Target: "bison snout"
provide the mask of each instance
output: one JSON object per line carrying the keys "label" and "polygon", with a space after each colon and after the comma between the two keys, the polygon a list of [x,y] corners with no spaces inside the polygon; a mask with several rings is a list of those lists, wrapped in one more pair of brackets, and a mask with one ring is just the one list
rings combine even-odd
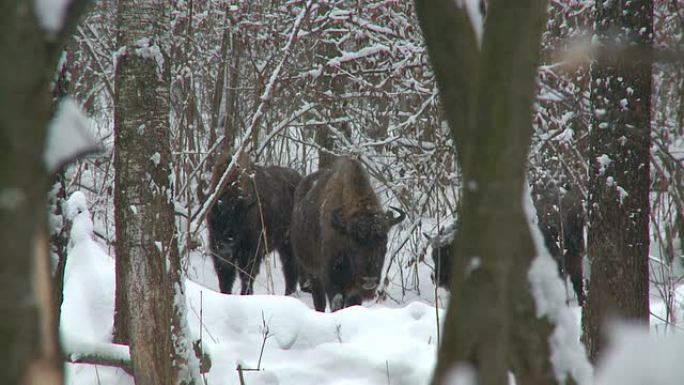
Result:
{"label": "bison snout", "polygon": [[378,278],[374,277],[362,277],[362,288],[365,290],[374,290],[379,284],[379,282]]}

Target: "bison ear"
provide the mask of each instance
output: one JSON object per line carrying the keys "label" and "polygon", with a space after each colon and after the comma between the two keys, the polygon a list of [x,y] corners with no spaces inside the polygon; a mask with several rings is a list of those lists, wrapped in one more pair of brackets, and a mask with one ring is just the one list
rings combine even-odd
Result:
{"label": "bison ear", "polygon": [[337,208],[331,211],[331,223],[332,227],[341,232],[346,234],[347,230],[346,228],[346,224],[341,214],[341,208]]}
{"label": "bison ear", "polygon": [[386,216],[388,220],[388,223],[390,228],[395,225],[399,223],[405,219],[406,215],[401,209],[391,206],[390,207],[391,209],[397,211],[399,215],[395,218],[393,214],[389,209],[386,213]]}

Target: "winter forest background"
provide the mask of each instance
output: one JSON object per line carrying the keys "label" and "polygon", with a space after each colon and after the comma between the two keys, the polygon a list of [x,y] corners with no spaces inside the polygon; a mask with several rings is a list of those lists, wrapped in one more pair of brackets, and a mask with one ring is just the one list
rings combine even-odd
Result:
{"label": "winter forest background", "polygon": [[[684,31],[684,2],[677,0],[591,1],[567,0],[505,2],[456,0],[432,1],[147,1],[16,0],[0,7],[0,126],[0,245],[3,255],[0,337],[3,342],[1,383],[60,383],[77,384],[185,383],[232,384],[476,384],[519,383],[679,384],[684,382],[682,324],[682,238],[684,234],[684,71],[681,41]],[[397,206],[408,216],[391,231],[377,299],[326,315],[314,312],[310,294],[300,291],[285,298],[279,258],[268,254],[255,284],[255,296],[220,295],[210,254],[205,215],[218,188],[215,182],[243,151],[255,164],[288,166],[307,176],[343,154],[362,161],[384,206]],[[579,199],[584,226],[583,272],[587,299],[580,307],[569,277],[561,281],[535,225],[521,236],[535,240],[512,251],[530,257],[505,273],[492,273],[495,290],[465,290],[469,277],[451,283],[451,291],[436,286],[431,240],[456,219],[475,218],[460,202],[488,202],[466,197],[481,187],[464,182],[464,175],[497,178],[496,164],[508,164],[509,149],[517,145],[525,160],[513,182],[533,190],[573,191]],[[176,242],[143,244],[125,243],[148,259],[121,265],[114,258],[124,230],[115,226],[116,210],[125,210],[115,192],[122,188],[141,191],[139,230],[152,228],[151,241],[176,233]],[[560,203],[543,206],[521,190],[524,197],[484,217],[495,235],[472,243],[505,244],[520,231],[507,213],[526,212],[528,222],[559,210]],[[531,128],[513,112],[500,104],[517,98],[531,110]],[[542,21],[540,43],[530,55],[516,38],[534,36],[535,21]],[[506,330],[491,337],[481,316],[491,314]],[[458,123],[501,127],[490,131],[459,131]],[[479,226],[475,220],[463,222],[466,245]],[[118,294],[144,292],[136,309]],[[529,140],[529,151],[504,129],[522,126],[520,143]],[[457,58],[438,70],[440,49]],[[513,77],[486,76],[509,67]],[[530,81],[516,73],[534,69]],[[526,100],[525,83],[535,96]],[[436,44],[427,49],[424,34]],[[635,218],[633,227],[620,218]]]}

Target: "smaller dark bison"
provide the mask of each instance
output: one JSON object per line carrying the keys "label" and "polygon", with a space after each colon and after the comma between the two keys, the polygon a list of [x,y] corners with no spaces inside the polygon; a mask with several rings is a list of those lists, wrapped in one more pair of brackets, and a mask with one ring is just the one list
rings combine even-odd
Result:
{"label": "smaller dark bison", "polygon": [[[583,235],[584,221],[581,197],[575,191],[554,186],[550,187],[535,187],[532,194],[538,218],[538,226],[543,236],[545,245],[553,258],[558,262],[560,275],[564,278],[569,276],[580,306],[585,300],[583,289],[582,257],[584,249],[584,240]],[[454,237],[457,229],[457,221],[453,221],[440,230],[437,235],[430,237],[430,243],[432,247],[432,257],[435,267],[435,282],[442,287],[449,288],[450,261]]]}
{"label": "smaller dark bison", "polygon": [[558,262],[561,275],[564,279],[569,276],[579,304],[583,304],[585,299],[583,283],[582,259],[584,252],[584,238],[583,234],[585,221],[582,200],[581,196],[576,189],[569,186],[559,186],[551,182],[544,184],[540,181],[532,188],[532,195],[538,218],[538,225],[544,239],[545,244],[551,255]]}
{"label": "smaller dark bison", "polygon": [[401,210],[395,209],[400,215],[394,216],[391,211],[384,211],[373,189],[367,172],[359,161],[348,158],[337,159],[330,169],[320,170],[304,178],[296,190],[292,224],[292,242],[299,264],[310,279],[314,306],[317,311],[326,311],[326,296],[332,312],[353,305],[360,305],[363,299],[373,298],[380,279],[387,247],[388,233],[390,228],[404,219],[405,215]]}
{"label": "smaller dark bison", "polygon": [[296,290],[298,271],[289,236],[294,194],[295,189],[302,178],[295,170],[275,166],[265,167],[248,164],[248,167],[238,167],[232,175],[221,196],[207,215],[211,253],[222,293],[230,293],[236,277],[236,269],[239,273],[241,282],[241,294],[252,294],[254,278],[258,275],[261,263],[268,252],[276,250],[280,257],[285,278],[286,287],[285,294],[289,295]]}
{"label": "smaller dark bison", "polygon": [[452,250],[452,246],[457,228],[457,223],[455,220],[450,222],[445,226],[440,228],[437,235],[428,238],[432,247],[432,257],[434,264],[435,277],[435,282],[441,287],[449,288],[450,276],[450,257]]}

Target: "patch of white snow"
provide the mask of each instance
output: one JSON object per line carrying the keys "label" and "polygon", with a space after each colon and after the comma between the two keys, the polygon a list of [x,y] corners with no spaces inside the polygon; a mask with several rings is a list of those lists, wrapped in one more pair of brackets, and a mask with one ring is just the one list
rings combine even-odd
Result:
{"label": "patch of white snow", "polygon": [[46,31],[52,34],[57,34],[62,29],[67,10],[72,1],[73,0],[34,0],[33,3],[34,7],[34,11],[38,19],[40,26]]}
{"label": "patch of white snow", "polygon": [[478,45],[481,47],[484,28],[484,19],[482,14],[480,11],[480,0],[456,0],[457,4],[462,8],[465,7],[476,37]]}
{"label": "patch of white snow", "polygon": [[656,385],[680,385],[684,378],[684,365],[681,364],[681,360],[684,355],[684,336],[680,333],[661,335],[653,335],[644,325],[614,325],[611,332],[611,344],[606,351],[605,358],[597,369],[596,385],[639,385],[643,384]]}
{"label": "patch of white snow", "polygon": [[113,325],[115,277],[114,260],[102,250],[100,246],[93,239],[93,224],[84,194],[80,192],[74,192],[67,202],[66,214],[72,223],[64,276],[64,299],[62,305],[60,334],[64,343],[110,342]]}
{"label": "patch of white snow", "polygon": [[599,166],[599,175],[604,175],[605,172],[612,162],[612,159],[606,154],[602,154],[602,155],[597,157],[596,160]]}
{"label": "patch of white snow", "polygon": [[97,149],[98,145],[94,138],[90,132],[90,120],[82,111],[80,107],[74,100],[69,97],[64,97],[60,103],[54,116],[47,129],[46,144],[44,156],[44,162],[49,170],[54,171],[79,155]]}

